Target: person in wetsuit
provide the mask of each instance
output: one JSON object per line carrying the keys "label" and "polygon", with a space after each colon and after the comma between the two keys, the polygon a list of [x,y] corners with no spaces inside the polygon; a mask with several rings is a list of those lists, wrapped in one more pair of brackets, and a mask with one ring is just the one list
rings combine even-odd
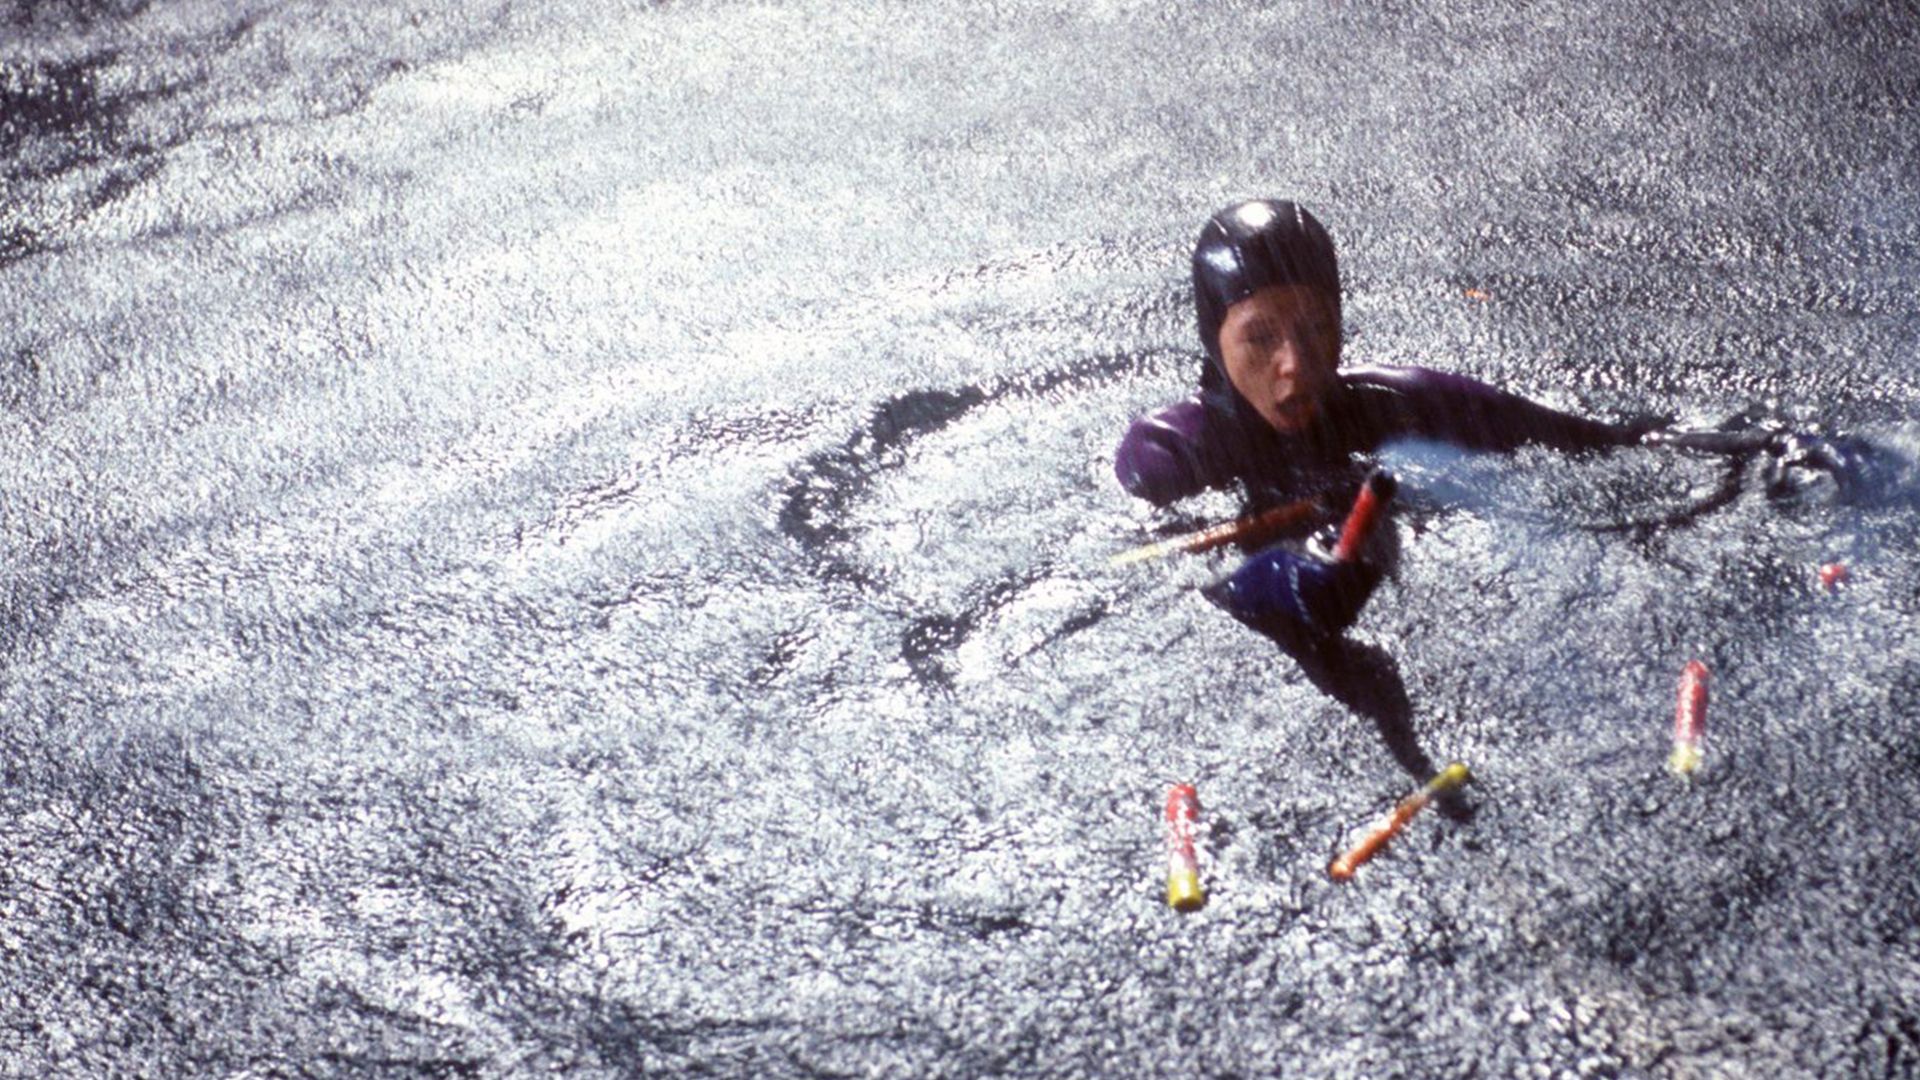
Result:
{"label": "person in wetsuit", "polygon": [[1206,354],[1197,395],[1134,420],[1116,453],[1115,472],[1125,490],[1158,504],[1233,484],[1297,493],[1323,486],[1324,478],[1343,469],[1352,453],[1372,451],[1394,437],[1424,437],[1474,449],[1506,451],[1530,442],[1568,451],[1631,444],[1659,425],[1650,421],[1616,424],[1563,413],[1464,376],[1416,367],[1358,366],[1342,369],[1341,293],[1334,244],[1314,215],[1293,202],[1261,199],[1239,203],[1215,214],[1201,232],[1191,260],[1199,331]]}
{"label": "person in wetsuit", "polygon": [[[1117,450],[1114,471],[1125,490],[1162,506],[1209,488],[1243,486],[1252,503],[1350,490],[1356,475],[1351,458],[1399,437],[1428,438],[1470,449],[1507,451],[1528,443],[1575,452],[1642,443],[1732,455],[1738,464],[1763,449],[1770,455],[1768,491],[1785,490],[1799,471],[1829,472],[1845,491],[1854,480],[1864,449],[1855,441],[1790,431],[1776,421],[1708,432],[1675,431],[1647,418],[1615,423],[1564,413],[1464,376],[1418,367],[1342,366],[1342,300],[1334,242],[1309,211],[1289,201],[1258,199],[1227,207],[1208,220],[1193,251],[1192,268],[1198,328],[1206,354],[1196,395],[1134,420]],[[1350,623],[1378,579],[1377,569],[1296,557],[1277,546],[1255,556],[1208,594],[1238,617],[1260,627],[1327,635]]]}

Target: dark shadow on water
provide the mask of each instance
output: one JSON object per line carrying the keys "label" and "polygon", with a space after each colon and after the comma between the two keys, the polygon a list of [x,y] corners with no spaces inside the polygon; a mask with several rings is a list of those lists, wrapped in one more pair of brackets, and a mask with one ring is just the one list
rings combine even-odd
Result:
{"label": "dark shadow on water", "polygon": [[1743,428],[1734,426],[1748,421],[1737,417],[1725,431],[1687,432],[1682,449],[1724,455],[1725,462],[1715,489],[1691,504],[1658,516],[1588,527],[1591,532],[1626,535],[1641,544],[1662,533],[1692,526],[1737,500],[1751,488],[1760,488],[1770,500],[1785,505],[1816,498],[1842,507],[1869,508],[1913,504],[1915,493],[1910,478],[1910,461],[1891,448],[1859,434],[1794,433],[1782,446],[1774,447],[1764,440],[1778,432],[1773,428]]}
{"label": "dark shadow on water", "polygon": [[[856,546],[861,530],[856,513],[885,475],[912,462],[919,440],[949,429],[983,406],[1002,401],[1030,399],[1100,386],[1166,362],[1166,354],[1151,351],[1096,354],[1046,371],[1021,373],[979,385],[908,390],[878,403],[841,443],[811,454],[793,468],[775,513],[778,527],[811,562],[814,573],[825,582],[850,586],[871,594],[892,589],[886,570],[861,558]],[[985,619],[1055,571],[1045,562],[975,589],[959,611],[922,611],[916,603],[902,636],[901,655],[922,685],[940,690],[951,686],[950,656]],[[1050,636],[1050,640],[1076,633],[1106,615],[1103,604],[1078,613]]]}
{"label": "dark shadow on water", "polygon": [[[1420,744],[1413,722],[1412,704],[1395,658],[1381,648],[1344,637],[1315,637],[1286,622],[1249,624],[1294,659],[1307,679],[1321,692],[1372,723],[1389,754],[1418,784],[1428,782],[1437,772],[1432,760]],[[1459,822],[1472,819],[1471,806],[1455,791],[1437,798],[1433,805],[1438,812]]]}
{"label": "dark shadow on water", "polygon": [[1412,723],[1412,705],[1394,659],[1381,648],[1342,638],[1287,649],[1312,684],[1324,693],[1374,724],[1387,750],[1402,767],[1422,782],[1435,772],[1432,761],[1419,745]]}
{"label": "dark shadow on water", "polygon": [[[130,119],[141,106],[172,98],[201,84],[201,76],[150,85],[121,86],[126,67],[120,51],[104,48],[70,60],[9,63],[0,59],[0,179],[9,187],[13,210],[0,225],[0,266],[64,248],[58,234],[74,222],[119,201],[154,177],[162,169],[166,152],[189,137],[187,130],[157,137]],[[112,5],[69,4],[70,14],[86,26],[96,14],[118,16]]]}
{"label": "dark shadow on water", "polygon": [[17,0],[5,9],[6,21],[17,29],[25,29],[39,22],[49,26],[88,28],[100,22],[120,22],[129,20],[151,7],[149,0],[56,0],[37,4],[29,0]]}
{"label": "dark shadow on water", "polygon": [[1751,453],[1730,458],[1714,491],[1689,505],[1658,517],[1588,527],[1590,531],[1603,534],[1627,534],[1634,542],[1643,544],[1653,537],[1665,531],[1692,526],[1710,514],[1734,502],[1744,491],[1744,476],[1752,457]]}

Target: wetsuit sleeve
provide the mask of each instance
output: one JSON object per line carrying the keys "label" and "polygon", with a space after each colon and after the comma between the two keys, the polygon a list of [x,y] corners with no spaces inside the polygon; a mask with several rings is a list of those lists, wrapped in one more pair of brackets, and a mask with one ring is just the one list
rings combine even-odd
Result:
{"label": "wetsuit sleeve", "polygon": [[1650,428],[1649,423],[1616,424],[1562,412],[1464,376],[1419,368],[1375,368],[1356,373],[1358,383],[1395,391],[1401,433],[1439,439],[1473,449],[1507,451],[1526,443],[1567,451],[1633,444]]}
{"label": "wetsuit sleeve", "polygon": [[1138,418],[1130,426],[1117,450],[1114,473],[1124,489],[1134,495],[1161,505],[1191,495],[1219,482],[1207,470],[1203,443],[1207,418],[1199,402],[1188,400]]}

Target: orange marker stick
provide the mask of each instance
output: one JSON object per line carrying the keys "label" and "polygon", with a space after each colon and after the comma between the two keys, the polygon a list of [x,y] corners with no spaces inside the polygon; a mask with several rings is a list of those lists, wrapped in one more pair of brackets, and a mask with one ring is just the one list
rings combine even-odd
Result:
{"label": "orange marker stick", "polygon": [[1705,665],[1697,659],[1689,661],[1683,670],[1679,685],[1674,728],[1674,745],[1669,761],[1670,770],[1679,775],[1688,775],[1697,769],[1703,757],[1701,746],[1705,734],[1709,673]]}
{"label": "orange marker stick", "polygon": [[1205,905],[1206,895],[1200,881],[1194,839],[1195,826],[1200,814],[1196,789],[1187,783],[1169,787],[1165,807],[1168,872],[1167,898],[1169,905],[1179,911],[1194,911]]}
{"label": "orange marker stick", "polygon": [[1456,788],[1471,777],[1465,764],[1454,762],[1420,789],[1399,802],[1392,812],[1367,833],[1359,843],[1331,863],[1328,869],[1329,876],[1338,881],[1350,881],[1359,867],[1371,859],[1393,839],[1436,796]]}
{"label": "orange marker stick", "polygon": [[1349,562],[1355,558],[1384,515],[1384,511],[1394,494],[1398,485],[1392,476],[1377,469],[1367,477],[1344,524],[1332,556],[1335,562]]}
{"label": "orange marker stick", "polygon": [[1304,524],[1320,511],[1318,501],[1311,499],[1304,499],[1191,535],[1182,542],[1182,550],[1192,553],[1204,552],[1234,542],[1258,543],[1289,528]]}
{"label": "orange marker stick", "polygon": [[1199,553],[1235,542],[1253,544],[1311,520],[1320,510],[1317,500],[1305,499],[1257,514],[1203,530],[1142,546],[1114,556],[1109,561],[1111,566],[1119,566],[1180,552]]}

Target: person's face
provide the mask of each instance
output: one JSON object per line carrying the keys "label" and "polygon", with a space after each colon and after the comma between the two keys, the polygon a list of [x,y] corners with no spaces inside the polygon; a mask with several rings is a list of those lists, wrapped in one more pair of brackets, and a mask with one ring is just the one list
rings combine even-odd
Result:
{"label": "person's face", "polygon": [[1259,290],[1228,307],[1219,336],[1220,355],[1232,385],[1278,433],[1293,434],[1307,429],[1319,415],[1324,401],[1336,387],[1341,345],[1339,321],[1332,301],[1316,288],[1298,284],[1270,286]]}

